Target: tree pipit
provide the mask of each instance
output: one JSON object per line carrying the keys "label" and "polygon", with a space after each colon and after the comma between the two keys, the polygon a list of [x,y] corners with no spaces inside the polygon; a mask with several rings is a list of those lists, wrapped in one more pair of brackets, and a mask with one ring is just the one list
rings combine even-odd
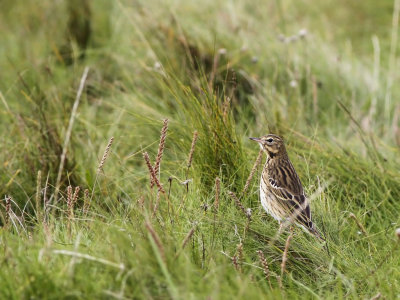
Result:
{"label": "tree pipit", "polygon": [[266,212],[279,222],[280,226],[284,222],[294,223],[300,226],[308,232],[323,240],[320,234],[315,228],[311,218],[311,213],[309,203],[305,194],[300,180],[289,158],[282,138],[273,134],[269,134],[258,138],[249,138],[252,140],[258,142],[261,148],[268,156],[262,172],[260,183],[260,200],[262,205]]}

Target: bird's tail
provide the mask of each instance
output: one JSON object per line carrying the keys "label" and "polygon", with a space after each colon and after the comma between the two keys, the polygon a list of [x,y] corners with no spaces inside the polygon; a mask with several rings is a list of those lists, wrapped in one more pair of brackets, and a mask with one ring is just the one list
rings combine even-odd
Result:
{"label": "bird's tail", "polygon": [[309,231],[310,233],[316,237],[321,241],[324,242],[326,241],[325,238],[323,238],[319,231],[318,231],[314,226],[310,228]]}
{"label": "bird's tail", "polygon": [[308,225],[307,228],[310,234],[311,234],[318,238],[321,242],[325,242],[326,241],[324,237],[322,237],[321,233],[316,229],[314,223],[310,221],[307,225]]}

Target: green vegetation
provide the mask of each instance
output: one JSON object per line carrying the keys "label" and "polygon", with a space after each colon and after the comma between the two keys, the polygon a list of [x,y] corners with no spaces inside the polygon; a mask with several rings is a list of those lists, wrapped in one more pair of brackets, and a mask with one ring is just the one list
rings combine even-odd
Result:
{"label": "green vegetation", "polygon": [[[400,226],[400,97],[398,47],[398,19],[400,1],[262,1],[124,1],[87,0],[77,1],[7,1],[0,2],[0,195],[1,199],[0,260],[0,299],[243,299],[370,298],[378,294],[391,300],[400,294],[400,241],[393,232]],[[289,230],[277,235],[278,224],[261,209],[258,199],[259,166],[247,192],[242,192],[259,150],[247,137],[275,133],[286,138],[289,155],[311,200],[314,221],[326,237],[329,250],[302,230],[296,228],[288,250],[285,271],[280,269]],[[150,175],[142,154],[147,151],[154,167],[164,118],[169,120],[164,152],[160,166],[160,180],[167,194],[157,193],[157,186],[150,188]],[[250,221],[227,192],[235,192],[245,209],[252,208]],[[199,133],[191,167],[187,166],[194,131]],[[269,282],[265,277],[257,250],[264,254],[270,273]],[[113,141],[103,166],[98,168],[111,136]],[[217,176],[221,180],[219,197],[215,183]],[[78,185],[76,204],[73,193]]]}

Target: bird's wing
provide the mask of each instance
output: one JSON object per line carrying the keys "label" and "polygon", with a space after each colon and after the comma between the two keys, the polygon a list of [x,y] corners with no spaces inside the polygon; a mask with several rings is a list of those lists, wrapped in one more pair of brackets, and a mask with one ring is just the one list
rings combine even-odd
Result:
{"label": "bird's wing", "polygon": [[268,184],[270,189],[275,195],[283,200],[298,200],[299,204],[304,203],[305,197],[302,185],[298,176],[290,162],[286,163],[281,163],[280,165],[269,168],[265,178],[264,179]]}
{"label": "bird's wing", "polygon": [[288,210],[292,213],[296,212],[296,219],[308,227],[312,226],[310,209],[300,180],[291,163],[289,163],[276,166],[268,170],[268,172],[263,179],[268,185],[269,191],[275,195]]}

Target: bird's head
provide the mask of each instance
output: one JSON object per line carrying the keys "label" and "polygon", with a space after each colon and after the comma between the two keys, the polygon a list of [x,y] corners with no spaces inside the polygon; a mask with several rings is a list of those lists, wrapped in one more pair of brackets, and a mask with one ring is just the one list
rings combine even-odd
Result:
{"label": "bird's head", "polygon": [[272,134],[268,134],[259,138],[249,138],[252,140],[258,142],[260,146],[271,158],[285,154],[286,154],[286,150],[284,144],[284,142],[282,138],[276,135]]}

